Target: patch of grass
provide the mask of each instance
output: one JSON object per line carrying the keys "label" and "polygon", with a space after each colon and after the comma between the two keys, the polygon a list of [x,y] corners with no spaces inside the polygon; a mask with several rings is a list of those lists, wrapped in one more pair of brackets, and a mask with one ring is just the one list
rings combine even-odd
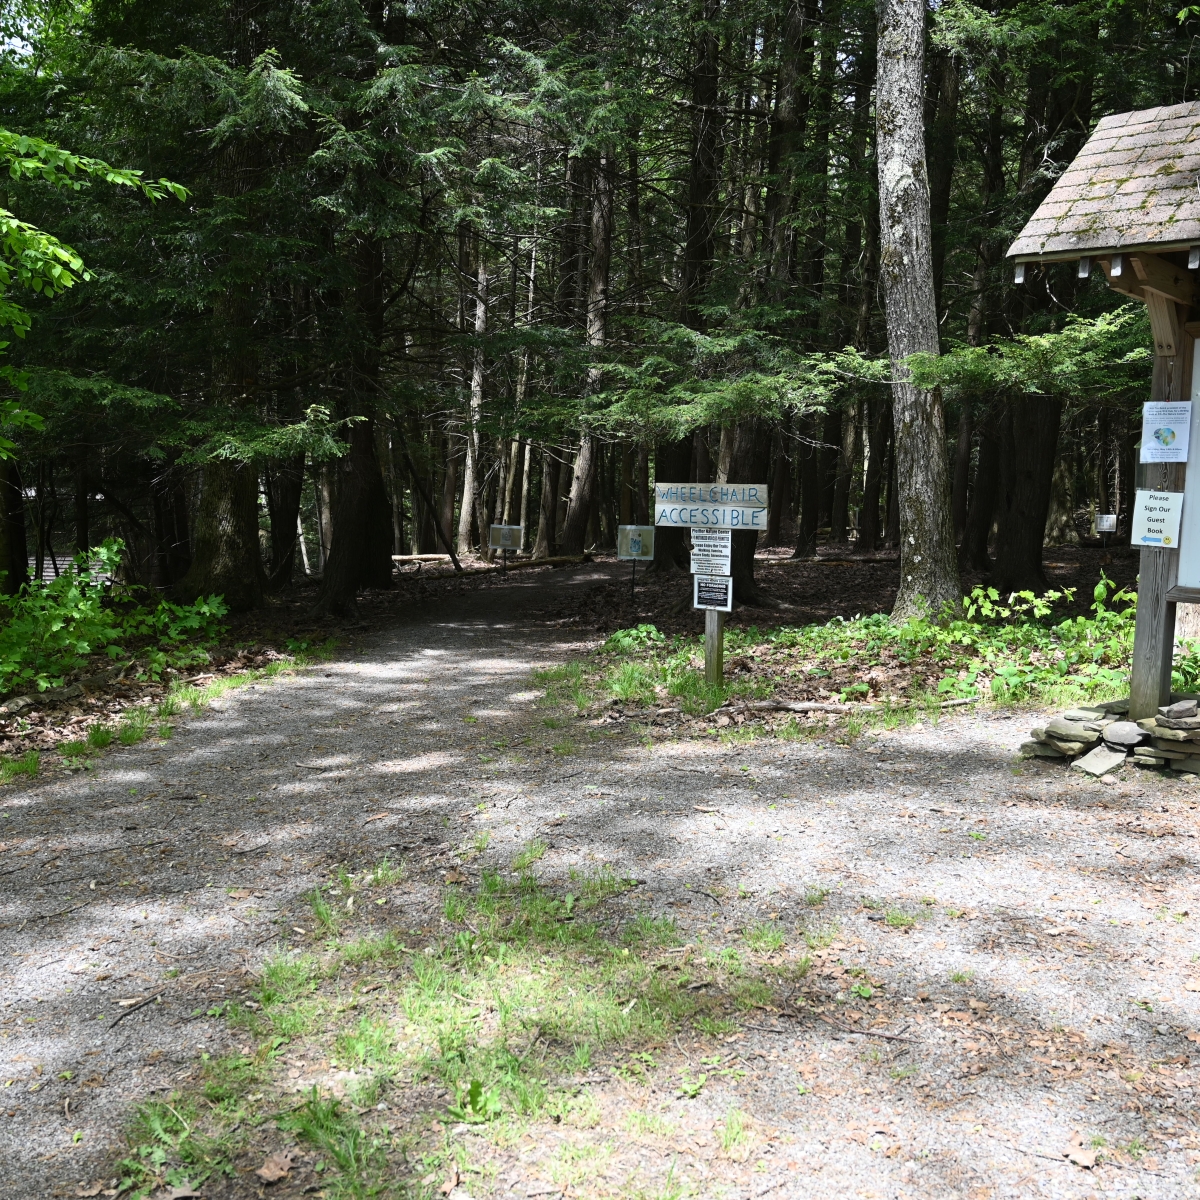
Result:
{"label": "patch of grass", "polygon": [[558,730],[567,726],[568,722],[566,719],[557,717],[547,717],[542,720],[543,727],[553,730]]}
{"label": "patch of grass", "polygon": [[541,702],[548,705],[561,705],[569,703],[582,712],[591,701],[591,693],[580,662],[571,662],[547,669],[533,672],[533,682],[546,690]]}
{"label": "patch of grass", "polygon": [[357,1200],[379,1194],[377,1184],[386,1167],[383,1142],[377,1138],[367,1136],[351,1113],[345,1111],[340,1101],[331,1097],[322,1097],[315,1085],[302,1105],[279,1121],[280,1128],[295,1134],[298,1139],[310,1144],[329,1158],[341,1174],[340,1185],[343,1194]]}
{"label": "patch of grass", "polygon": [[908,928],[915,924],[916,918],[900,909],[896,908],[889,908],[886,913],[884,918],[884,922],[888,927],[895,928]]}
{"label": "patch of grass", "polygon": [[902,1080],[910,1078],[918,1073],[919,1068],[914,1064],[901,1064],[890,1069],[889,1072],[890,1077],[896,1080]]}
{"label": "patch of grass", "polygon": [[553,744],[551,748],[554,754],[560,757],[566,757],[576,753],[577,747],[574,743],[568,740],[564,740]]}
{"label": "patch of grass", "polygon": [[0,783],[7,783],[18,777],[24,776],[30,778],[35,777],[38,773],[40,765],[40,752],[36,750],[30,750],[17,757],[4,760],[0,765]]}
{"label": "patch of grass", "polygon": [[114,735],[113,730],[109,726],[101,724],[94,724],[88,728],[86,740],[89,747],[94,750],[106,749],[112,743]]}
{"label": "patch of grass", "polygon": [[341,926],[341,918],[318,889],[314,889],[306,896],[319,930],[328,935],[335,935]]}
{"label": "patch of grass", "polygon": [[745,930],[743,937],[746,943],[751,949],[760,953],[773,953],[779,951],[785,944],[785,936],[782,929],[777,925],[770,922],[761,922]]}
{"label": "patch of grass", "polygon": [[73,740],[60,743],[57,747],[59,754],[65,758],[75,758],[83,756],[88,753],[89,749],[87,742],[82,740]]}
{"label": "patch of grass", "polygon": [[365,873],[361,880],[361,886],[366,887],[372,887],[393,885],[402,881],[404,877],[404,868],[402,864],[393,864],[387,855],[370,870]]}
{"label": "patch of grass", "polygon": [[511,868],[514,872],[521,872],[526,870],[536,862],[543,858],[549,847],[547,842],[539,838],[534,838],[524,846],[512,861]]}
{"label": "patch of grass", "polygon": [[728,1018],[717,1018],[702,1014],[695,1019],[694,1024],[697,1030],[711,1037],[723,1037],[737,1031],[739,1027],[737,1022]]}
{"label": "patch of grass", "polygon": [[366,962],[386,962],[390,964],[399,961],[406,950],[395,932],[389,930],[383,935],[373,934],[342,943],[340,948],[343,961],[353,965],[359,965]]}
{"label": "patch of grass", "polygon": [[377,1017],[363,1016],[352,1030],[340,1032],[335,1042],[339,1062],[345,1061],[357,1066],[378,1066],[390,1061],[394,1040],[394,1033],[388,1024]]}
{"label": "patch of grass", "polygon": [[949,977],[952,982],[959,984],[967,984],[972,982],[975,977],[975,971],[967,969],[959,969],[950,972]]}
{"label": "patch of grass", "polygon": [[609,694],[618,700],[645,705],[652,703],[655,697],[656,675],[649,666],[640,662],[626,660],[610,671],[607,683]]}
{"label": "patch of grass", "polygon": [[743,1161],[748,1157],[750,1141],[749,1120],[744,1112],[737,1108],[729,1110],[718,1134],[722,1152],[733,1161]]}
{"label": "patch of grass", "polygon": [[624,1130],[636,1136],[652,1135],[665,1138],[673,1136],[678,1127],[677,1123],[670,1120],[661,1114],[648,1111],[634,1110],[626,1115],[622,1123]]}
{"label": "patch of grass", "polygon": [[836,938],[840,928],[839,924],[834,922],[812,930],[806,930],[804,934],[805,941],[809,949],[820,949],[828,947]]}
{"label": "patch of grass", "polygon": [[117,738],[120,743],[127,746],[136,744],[145,738],[150,714],[148,709],[139,707],[124,713],[117,729]]}
{"label": "patch of grass", "polygon": [[627,943],[644,943],[663,946],[677,946],[681,941],[675,919],[670,917],[662,917],[656,918],[644,913],[636,915],[624,928],[623,937]]}
{"label": "patch of grass", "polygon": [[472,846],[475,853],[480,855],[485,853],[490,843],[491,835],[489,830],[484,830],[476,834]]}
{"label": "patch of grass", "polygon": [[825,903],[830,893],[831,889],[827,887],[821,887],[817,886],[806,889],[804,896],[804,903],[809,907],[820,907]]}

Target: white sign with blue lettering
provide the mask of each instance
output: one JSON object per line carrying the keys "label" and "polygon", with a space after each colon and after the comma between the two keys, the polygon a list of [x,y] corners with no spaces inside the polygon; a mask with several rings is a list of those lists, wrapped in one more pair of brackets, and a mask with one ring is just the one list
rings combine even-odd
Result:
{"label": "white sign with blue lettering", "polygon": [[688,506],[759,508],[768,508],[768,486],[764,484],[655,483],[656,508],[667,506]]}
{"label": "white sign with blue lettering", "polygon": [[654,524],[661,527],[695,527],[753,531],[766,530],[768,513],[767,508],[721,505],[684,505],[657,503]]}

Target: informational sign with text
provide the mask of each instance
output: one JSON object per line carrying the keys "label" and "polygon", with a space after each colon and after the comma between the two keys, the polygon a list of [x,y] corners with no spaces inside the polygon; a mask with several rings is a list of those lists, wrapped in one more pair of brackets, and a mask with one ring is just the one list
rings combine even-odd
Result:
{"label": "informational sign with text", "polygon": [[493,549],[502,549],[519,550],[522,542],[522,526],[500,525],[494,524],[489,527],[489,546]]}
{"label": "informational sign with text", "polygon": [[656,505],[685,505],[736,506],[752,508],[768,508],[768,489],[766,484],[655,483]]}
{"label": "informational sign with text", "polygon": [[1143,421],[1140,457],[1141,463],[1188,462],[1188,457],[1192,402],[1187,401],[1173,402],[1148,402],[1143,407]]}
{"label": "informational sign with text", "polygon": [[1131,544],[1177,549],[1179,544],[1179,532],[1184,493],[1176,492],[1164,492],[1139,489],[1136,493],[1132,525]]}
{"label": "informational sign with text", "polygon": [[617,556],[619,560],[652,560],[654,556],[654,542],[655,526],[619,525],[618,529],[617,548]]}
{"label": "informational sign with text", "polygon": [[727,575],[708,575],[694,574],[694,609],[709,609],[726,612],[732,612],[732,578]]}
{"label": "informational sign with text", "polygon": [[732,535],[729,529],[693,528],[692,535],[691,570],[693,574],[725,576],[731,574],[731,551]]}
{"label": "informational sign with text", "polygon": [[721,529],[758,531],[767,529],[768,510],[764,508],[754,508],[738,506],[689,506],[656,504],[655,525],[662,527],[695,527]]}

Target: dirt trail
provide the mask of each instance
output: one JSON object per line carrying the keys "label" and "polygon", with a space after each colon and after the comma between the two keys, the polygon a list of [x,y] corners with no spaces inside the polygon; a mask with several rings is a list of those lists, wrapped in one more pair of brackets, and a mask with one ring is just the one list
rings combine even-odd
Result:
{"label": "dirt trail", "polygon": [[[674,742],[666,729],[648,746],[624,729],[586,725],[556,733],[540,721],[530,671],[581,648],[526,615],[547,587],[584,590],[624,574],[611,566],[525,575],[412,614],[408,623],[365,636],[336,662],[227,695],[168,741],[114,751],[89,771],[0,795],[0,1197],[69,1194],[104,1169],[133,1105],[187,1081],[199,1053],[227,1050],[236,1040],[211,1010],[246,988],[264,954],[305,927],[304,894],[340,863],[372,862],[387,852],[429,869],[478,821],[487,820],[498,862],[539,832],[552,844],[537,872],[551,883],[574,865],[607,863],[647,881],[625,901],[629,910],[674,916],[684,939],[720,946],[759,918],[831,932],[813,958],[828,1010],[802,1019],[766,1007],[725,1044],[743,1065],[686,1109],[696,1130],[710,1129],[737,1103],[764,1129],[762,1148],[746,1163],[723,1158],[702,1131],[688,1145],[616,1136],[628,1086],[615,1076],[597,1087],[605,1122],[585,1137],[615,1139],[600,1194],[621,1194],[629,1180],[691,1177],[697,1195],[1078,1196],[1107,1192],[1151,1198],[1194,1195],[1194,1034],[1200,1023],[1195,958],[1197,792],[1192,782],[1127,770],[1115,785],[1070,778],[1061,768],[1013,763],[1030,716],[958,717],[841,746],[805,742]],[[468,1138],[479,1157],[498,1154],[493,1194],[523,1196],[540,1176],[538,1154],[508,1157]],[[1121,1151],[1095,1171],[1066,1161],[1076,1135]],[[398,923],[436,924],[436,892],[414,894]],[[698,1072],[705,1045],[675,1045]],[[873,1019],[890,1039],[861,1034]]]}

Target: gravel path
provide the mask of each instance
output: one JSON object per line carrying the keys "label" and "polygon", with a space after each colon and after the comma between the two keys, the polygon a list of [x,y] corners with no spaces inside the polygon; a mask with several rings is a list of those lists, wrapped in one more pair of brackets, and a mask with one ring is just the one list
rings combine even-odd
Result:
{"label": "gravel path", "polygon": [[[798,1197],[1196,1196],[1194,1087],[1200,1008],[1195,870],[1200,790],[1191,780],[1126,769],[1116,782],[1088,782],[1054,766],[1013,761],[1031,716],[955,717],[838,746],[828,742],[674,740],[666,726],[641,739],[623,726],[583,723],[563,732],[545,728],[529,671],[583,648],[529,616],[548,588],[582,590],[625,574],[609,566],[521,576],[452,598],[346,647],[339,661],[227,695],[165,743],[146,743],[105,756],[93,770],[0,794],[0,1197],[67,1195],[104,1168],[134,1103],[180,1085],[200,1052],[228,1049],[232,1035],[207,1010],[243,990],[263,955],[301,920],[303,894],[340,862],[373,861],[386,851],[430,866],[467,832],[486,825],[501,861],[538,833],[552,844],[537,870],[551,884],[572,866],[608,863],[646,882],[626,900],[630,909],[673,916],[689,943],[728,944],[761,918],[814,934],[813,977],[828,1001],[820,1013],[769,1006],[723,1043],[724,1071],[695,1102],[661,1097],[683,1132],[615,1139],[599,1195],[663,1178],[673,1163],[700,1195]],[[496,1194],[528,1195],[557,1133],[535,1150],[506,1154],[480,1144],[471,1152],[494,1159]],[[717,1154],[715,1129],[735,1103],[755,1122],[755,1151],[743,1162]],[[579,1139],[611,1139],[632,1099],[616,1075],[595,1082],[601,1125]],[[697,1071],[712,1046],[696,1041],[671,1051]],[[434,901],[414,896],[404,924],[434,921]],[[1094,1143],[1110,1160],[1092,1170],[1084,1164]]]}

